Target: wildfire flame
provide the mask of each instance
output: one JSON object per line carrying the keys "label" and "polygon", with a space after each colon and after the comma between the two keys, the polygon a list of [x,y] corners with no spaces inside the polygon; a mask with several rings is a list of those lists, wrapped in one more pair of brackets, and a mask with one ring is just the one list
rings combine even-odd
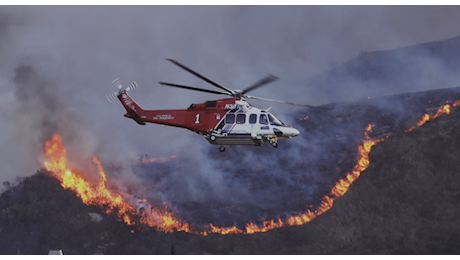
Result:
{"label": "wildfire flame", "polygon": [[[288,217],[284,222],[280,217],[264,222],[261,227],[251,222],[246,224],[245,228],[241,229],[235,226],[229,227],[217,227],[211,223],[203,227],[204,231],[193,230],[191,225],[175,218],[172,212],[168,211],[167,207],[160,209],[155,208],[144,199],[133,199],[131,195],[108,190],[106,183],[107,178],[101,163],[97,157],[92,158],[99,171],[100,180],[97,186],[91,184],[67,167],[66,149],[62,144],[62,138],[56,134],[45,145],[45,149],[48,160],[44,162],[44,166],[48,171],[53,172],[54,176],[61,181],[62,187],[75,191],[85,204],[99,206],[105,209],[106,213],[117,212],[117,219],[131,225],[146,225],[165,232],[182,231],[204,235],[211,233],[230,234],[235,234],[239,233],[248,234],[267,231],[285,226],[303,225],[330,209],[333,205],[334,200],[344,195],[352,184],[369,165],[369,153],[374,145],[388,138],[391,134],[379,139],[372,139],[368,134],[372,132],[373,124],[369,124],[364,133],[365,138],[362,144],[358,146],[359,154],[357,163],[352,170],[343,178],[339,179],[328,195],[323,197],[319,206],[314,210],[307,209],[305,213]],[[425,114],[417,125],[405,131],[409,132],[442,114],[450,114],[451,105],[446,104],[433,115]],[[460,105],[459,99],[452,106]],[[312,208],[308,204],[306,208]],[[171,159],[176,157],[171,155]]]}
{"label": "wildfire flame", "polygon": [[45,152],[49,159],[43,163],[47,171],[53,172],[54,176],[60,180],[63,188],[75,191],[85,204],[99,206],[106,209],[106,213],[110,214],[117,208],[117,219],[122,220],[129,225],[140,224],[146,224],[150,226],[156,226],[158,230],[172,232],[174,229],[180,231],[189,231],[188,224],[183,224],[173,218],[172,213],[155,209],[145,201],[136,201],[139,205],[152,209],[148,212],[146,212],[141,216],[140,223],[136,223],[134,220],[138,210],[132,204],[127,202],[128,196],[109,190],[106,185],[107,178],[102,166],[97,157],[93,157],[93,162],[97,165],[101,179],[98,186],[94,186],[67,167],[66,149],[62,144],[62,139],[59,135],[54,134],[51,140],[47,141],[45,145]]}
{"label": "wildfire flame", "polygon": [[[423,115],[422,119],[417,123],[417,125],[412,127],[405,131],[406,132],[410,132],[419,127],[423,125],[430,120],[438,117],[442,114],[450,114],[451,105],[447,104],[439,108],[435,114],[431,116],[427,113]],[[460,100],[458,100],[452,104],[452,108],[453,106],[457,106],[460,104]]]}

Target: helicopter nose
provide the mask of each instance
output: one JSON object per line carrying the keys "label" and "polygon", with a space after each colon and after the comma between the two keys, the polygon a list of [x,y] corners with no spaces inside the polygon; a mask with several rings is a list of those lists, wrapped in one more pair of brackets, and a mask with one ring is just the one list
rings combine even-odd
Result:
{"label": "helicopter nose", "polygon": [[292,136],[294,137],[300,134],[300,132],[296,129],[292,129]]}

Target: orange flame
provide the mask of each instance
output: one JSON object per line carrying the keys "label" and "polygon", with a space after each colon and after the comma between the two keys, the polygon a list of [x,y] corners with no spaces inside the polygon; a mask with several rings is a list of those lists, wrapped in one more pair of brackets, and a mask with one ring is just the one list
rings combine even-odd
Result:
{"label": "orange flame", "polygon": [[[106,175],[100,162],[95,156],[93,162],[97,165],[101,179],[97,187],[93,187],[81,177],[73,173],[66,165],[66,150],[61,142],[61,137],[55,134],[51,140],[47,141],[45,146],[46,154],[49,158],[44,164],[46,169],[53,172],[57,178],[61,181],[61,185],[65,188],[74,190],[84,203],[91,205],[107,206],[106,212],[110,214],[116,207],[118,210],[118,218],[129,225],[142,224],[157,228],[157,230],[168,232],[181,231],[204,235],[211,233],[230,234],[239,234],[237,233],[250,234],[264,232],[287,225],[302,225],[311,221],[331,208],[335,199],[344,195],[348,190],[351,185],[369,165],[369,153],[374,145],[388,138],[390,134],[385,137],[378,139],[371,139],[368,133],[372,132],[373,124],[369,124],[364,133],[365,139],[362,145],[358,146],[359,154],[358,161],[350,173],[343,178],[339,179],[329,194],[322,198],[319,207],[313,210],[307,209],[305,214],[290,216],[283,222],[279,216],[277,220],[273,219],[268,221],[264,221],[261,227],[251,222],[246,224],[244,230],[235,226],[229,227],[218,227],[211,224],[205,226],[206,231],[199,231],[192,229],[188,223],[183,223],[173,217],[173,213],[167,211],[167,206],[164,210],[156,209],[143,199],[136,200],[134,204],[137,204],[143,208],[150,208],[150,211],[141,210],[140,215],[140,223],[135,223],[133,219],[137,213],[136,208],[125,199],[127,196],[110,191],[106,186]],[[449,114],[451,106],[446,104],[438,110],[436,114],[432,116],[425,114],[421,120],[413,127],[405,132],[411,131],[442,114]],[[460,105],[460,100],[458,100],[452,106],[456,106]],[[307,205],[308,209],[312,207]]]}
{"label": "orange flame", "polygon": [[[430,120],[438,117],[443,114],[450,114],[451,105],[447,104],[442,107],[438,109],[436,113],[432,116],[431,116],[427,113],[423,115],[422,119],[418,122],[416,126],[414,126],[405,131],[406,132],[410,132],[419,127],[423,125]],[[452,105],[453,106],[457,106],[460,104],[460,100],[456,100]]]}
{"label": "orange flame", "polygon": [[150,226],[156,226],[158,230],[169,232],[176,230],[181,231],[189,231],[188,224],[182,224],[172,216],[172,213],[155,209],[144,201],[137,201],[145,206],[149,206],[153,209],[141,218],[141,223],[135,223],[133,219],[137,212],[136,208],[125,200],[127,196],[109,190],[106,185],[107,177],[99,160],[95,156],[92,161],[97,165],[101,179],[97,187],[92,186],[83,178],[67,168],[66,149],[62,144],[62,139],[59,135],[55,134],[52,139],[46,142],[45,147],[46,155],[50,158],[44,164],[45,168],[49,171],[53,172],[55,177],[61,181],[62,187],[75,191],[85,204],[100,206],[106,208],[106,213],[110,213],[117,209],[117,216],[118,220],[122,220],[129,225],[138,224],[146,224]]}
{"label": "orange flame", "polygon": [[[118,207],[118,219],[123,221],[129,225],[142,224],[154,227],[161,231],[171,232],[176,231],[183,231],[197,234],[206,235],[210,233],[231,234],[235,234],[239,233],[250,234],[267,231],[287,225],[301,225],[309,222],[317,216],[323,213],[332,207],[334,199],[329,196],[324,197],[318,209],[296,216],[290,216],[284,223],[279,216],[277,220],[264,221],[262,228],[251,222],[247,224],[244,230],[240,229],[235,226],[229,227],[219,227],[209,224],[209,231],[201,231],[191,230],[189,223],[183,223],[173,217],[172,213],[165,210],[159,210],[154,208],[145,200],[140,199],[136,200],[137,204],[144,206],[144,208],[151,208],[150,212],[145,210],[141,215],[140,223],[135,223],[134,218],[136,211],[135,207],[126,201],[121,193],[115,193],[109,190],[106,185],[107,177],[99,160],[95,156],[92,161],[97,165],[101,179],[97,187],[92,186],[82,178],[67,168],[66,149],[61,143],[62,139],[59,135],[55,134],[51,140],[47,141],[45,147],[46,153],[49,158],[44,164],[47,170],[54,172],[55,176],[61,181],[61,185],[65,188],[74,190],[84,203],[90,205],[104,206],[107,208],[106,213],[111,213]],[[368,155],[371,148],[377,141],[366,141],[363,145],[359,147],[361,157],[357,165],[353,171],[353,175],[348,175],[346,180],[340,180],[333,189],[331,193],[335,198],[344,194],[347,190],[349,186],[369,164]],[[372,126],[368,126],[365,134],[368,138],[367,132],[371,131]]]}

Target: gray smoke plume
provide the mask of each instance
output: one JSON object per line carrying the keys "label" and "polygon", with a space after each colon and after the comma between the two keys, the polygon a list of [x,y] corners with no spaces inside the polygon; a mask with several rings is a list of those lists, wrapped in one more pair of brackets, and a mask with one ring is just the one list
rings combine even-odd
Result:
{"label": "gray smoke plume", "polygon": [[[212,89],[214,88],[163,59],[173,58],[230,89],[243,89],[268,74],[279,76],[280,80],[250,93],[256,96],[316,105],[333,102],[437,88],[454,87],[456,78],[445,70],[448,64],[435,58],[440,56],[426,51],[394,56],[391,61],[372,63],[380,59],[378,51],[385,51],[421,43],[445,39],[460,35],[458,7],[416,7],[260,6],[153,6],[143,7],[85,6],[69,7],[5,6],[0,8],[0,113],[2,181],[32,174],[42,166],[36,156],[43,151],[43,142],[55,132],[60,133],[76,167],[85,168],[92,156],[98,156],[104,165],[127,164],[146,154],[150,157],[178,156],[169,162],[145,169],[140,166],[126,168],[121,172],[109,172],[114,178],[153,200],[175,205],[187,219],[186,208],[214,207],[218,216],[225,209],[239,221],[242,213],[233,211],[239,208],[246,212],[248,206],[262,205],[251,214],[255,221],[284,212],[289,214],[312,202],[336,181],[337,174],[321,176],[323,172],[337,172],[330,156],[323,151],[325,135],[337,136],[330,130],[316,131],[314,135],[303,135],[279,145],[285,146],[274,153],[272,147],[234,147],[227,152],[234,159],[225,159],[200,136],[182,129],[153,125],[141,126],[122,116],[126,111],[116,102],[108,104],[104,97],[116,89],[109,82],[119,76],[125,86],[136,79],[141,87],[129,93],[145,109],[178,109],[219,97],[214,95],[170,88],[156,84],[161,81]],[[298,127],[308,113],[295,107],[251,101],[253,105],[263,108],[273,106],[272,111],[284,122]],[[372,65],[398,63],[401,69],[407,59],[416,66],[415,72],[406,77],[391,80],[397,68],[380,78],[375,75],[380,71]],[[216,221],[213,215],[195,210],[188,217],[200,223]],[[368,80],[358,73],[363,69],[353,67],[354,61],[366,60],[370,66]],[[362,125],[358,133],[344,125],[343,134],[348,129],[354,134],[341,145],[356,147],[354,136],[362,133]],[[283,193],[288,189],[298,193],[300,200],[288,204],[290,209],[283,207],[283,202],[293,197],[293,193]],[[378,106],[392,114],[400,106],[388,101]],[[343,169],[355,159],[350,152],[350,159],[343,159]],[[426,74],[424,80],[403,82]],[[275,200],[272,194],[284,194],[281,200]],[[227,218],[222,225],[232,225],[232,218]],[[340,117],[340,109],[335,109],[335,117]]]}

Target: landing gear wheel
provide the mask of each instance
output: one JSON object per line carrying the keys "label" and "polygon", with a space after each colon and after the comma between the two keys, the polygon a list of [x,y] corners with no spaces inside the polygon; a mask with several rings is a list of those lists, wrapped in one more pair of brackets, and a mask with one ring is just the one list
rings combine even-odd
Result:
{"label": "landing gear wheel", "polygon": [[274,148],[277,148],[278,146],[277,142],[273,142],[272,145]]}
{"label": "landing gear wheel", "polygon": [[216,136],[215,135],[211,135],[210,138],[211,141],[215,141],[216,140]]}
{"label": "landing gear wheel", "polygon": [[220,146],[219,149],[220,152],[224,152],[225,150],[225,146]]}

